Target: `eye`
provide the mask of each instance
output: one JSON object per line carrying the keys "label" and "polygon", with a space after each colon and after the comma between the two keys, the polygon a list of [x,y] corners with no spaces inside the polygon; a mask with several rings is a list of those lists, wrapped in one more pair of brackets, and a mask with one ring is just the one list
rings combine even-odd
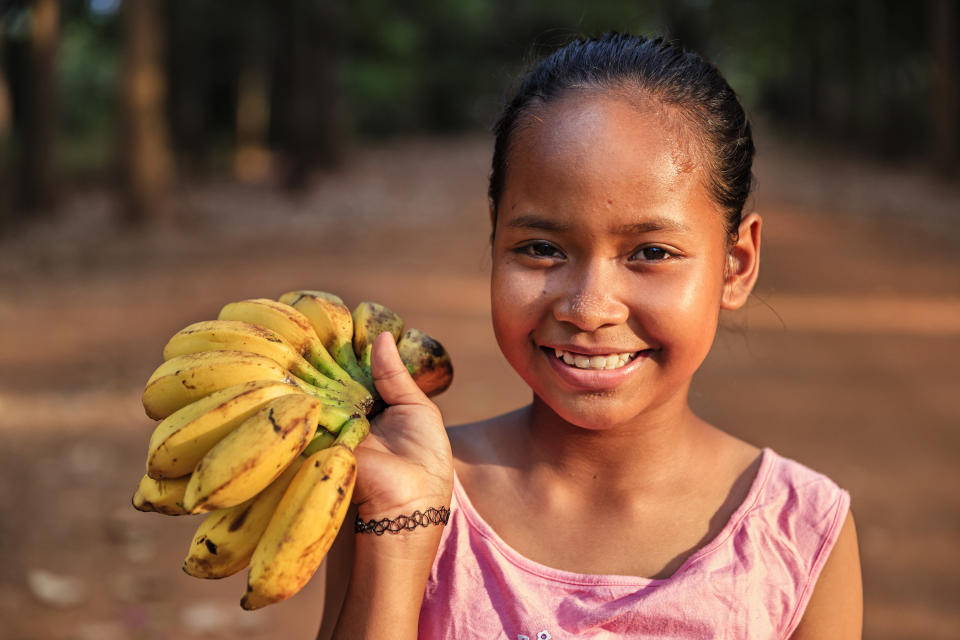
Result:
{"label": "eye", "polygon": [[650,262],[659,261],[664,261],[674,257],[673,253],[662,247],[656,246],[646,246],[648,247],[643,247],[633,254],[634,258]]}
{"label": "eye", "polygon": [[515,251],[521,254],[536,258],[563,258],[564,256],[560,250],[549,242],[541,241],[534,241],[518,247]]}

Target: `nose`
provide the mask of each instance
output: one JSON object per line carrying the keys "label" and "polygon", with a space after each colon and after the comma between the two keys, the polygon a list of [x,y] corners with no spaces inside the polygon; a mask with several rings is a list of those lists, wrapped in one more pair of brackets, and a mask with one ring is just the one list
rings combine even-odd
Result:
{"label": "nose", "polygon": [[592,262],[577,269],[571,269],[563,280],[561,289],[554,305],[554,317],[559,321],[572,324],[582,331],[592,332],[606,326],[613,326],[626,323],[630,311],[620,295],[622,286],[614,267],[608,269],[601,262]]}

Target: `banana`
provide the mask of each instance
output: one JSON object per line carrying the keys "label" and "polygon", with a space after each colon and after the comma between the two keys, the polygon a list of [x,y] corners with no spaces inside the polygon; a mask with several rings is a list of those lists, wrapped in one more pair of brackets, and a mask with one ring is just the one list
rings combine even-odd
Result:
{"label": "banana", "polygon": [[190,477],[183,499],[183,507],[191,513],[203,513],[216,509],[234,506],[251,498],[272,483],[309,443],[320,422],[326,422],[325,408],[321,400],[302,394],[292,394],[273,399],[216,444],[201,460]]}
{"label": "banana", "polygon": [[190,477],[156,480],[144,475],[140,481],[132,499],[133,506],[140,511],[153,511],[167,515],[183,515],[188,513],[183,506],[183,497]]}
{"label": "banana", "polygon": [[373,302],[361,302],[352,313],[354,330],[353,343],[354,351],[361,366],[368,373],[370,369],[370,356],[374,338],[382,332],[387,331],[393,335],[395,341],[399,339],[404,327],[404,321],[400,316],[384,306]]}
{"label": "banana", "polygon": [[337,434],[320,426],[313,438],[301,454],[303,456],[308,456],[320,450],[328,447],[334,443],[337,437]]}
{"label": "banana", "polygon": [[155,479],[180,477],[191,473],[202,458],[213,446],[271,399],[293,393],[303,393],[298,387],[281,381],[267,380],[256,380],[235,385],[212,393],[176,411],[159,423],[150,438],[146,466],[148,475]]}
{"label": "banana", "polygon": [[192,353],[221,350],[246,351],[269,357],[298,377],[312,384],[322,386],[330,383],[329,379],[312,365],[281,336],[271,329],[246,322],[227,320],[215,320],[194,323],[179,331],[169,340],[164,349],[163,356],[165,360],[178,356]]}
{"label": "banana", "polygon": [[223,578],[234,574],[248,566],[250,558],[287,488],[305,458],[299,455],[267,488],[248,500],[236,506],[212,511],[198,527],[183,565],[184,572],[198,578]]}
{"label": "banana", "polygon": [[320,565],[342,524],[350,503],[356,476],[356,461],[353,453],[348,447],[335,444],[312,455],[304,462],[287,489],[257,546],[250,561],[247,589],[241,601],[243,609],[253,610],[290,597],[302,588]]}
{"label": "banana", "polygon": [[307,317],[325,348],[348,374],[372,392],[374,388],[368,373],[363,370],[358,363],[352,346],[353,334],[353,318],[350,310],[339,297],[326,292],[310,290],[290,291],[280,296],[279,301],[290,305]]}
{"label": "banana", "polygon": [[446,390],[451,385],[453,374],[452,364],[448,354],[440,343],[428,335],[414,328],[408,328],[396,344],[401,358],[417,385],[428,396],[434,396]]}
{"label": "banana", "polygon": [[262,355],[239,351],[207,351],[174,357],[160,365],[149,378],[142,397],[143,405],[148,416],[155,419],[164,419],[177,410],[214,392],[237,384],[258,380],[272,380],[295,385],[306,393],[322,398],[327,402],[334,403],[356,405],[355,398],[342,396],[336,389],[325,389],[314,386],[296,377],[275,361]]}
{"label": "banana", "polygon": [[219,315],[220,320],[237,320],[252,323],[271,329],[282,336],[318,370],[347,389],[351,397],[356,397],[359,406],[367,411],[372,403],[372,398],[365,387],[351,378],[349,374],[340,367],[324,347],[308,319],[299,311],[287,304],[264,298],[259,298],[230,303],[223,307]]}

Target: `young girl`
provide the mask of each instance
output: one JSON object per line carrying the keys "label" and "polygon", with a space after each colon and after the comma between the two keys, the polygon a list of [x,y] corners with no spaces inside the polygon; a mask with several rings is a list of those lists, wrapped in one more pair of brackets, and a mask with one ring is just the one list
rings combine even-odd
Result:
{"label": "young girl", "polygon": [[569,638],[855,638],[860,636],[862,597],[857,545],[848,494],[821,474],[733,437],[695,415],[687,404],[691,379],[711,349],[720,311],[743,305],[757,280],[762,219],[741,213],[750,188],[753,146],[749,124],[733,92],[712,65],[666,42],[615,34],[573,43],[549,56],[528,75],[498,121],[489,194],[492,229],[492,320],[503,355],[533,391],[533,403],[508,414],[445,431],[440,413],[413,383],[386,335],[375,341],[373,371],[378,389],[389,404],[358,454],[357,531],[343,531],[328,562],[327,603],[321,635],[339,638],[559,640]]}

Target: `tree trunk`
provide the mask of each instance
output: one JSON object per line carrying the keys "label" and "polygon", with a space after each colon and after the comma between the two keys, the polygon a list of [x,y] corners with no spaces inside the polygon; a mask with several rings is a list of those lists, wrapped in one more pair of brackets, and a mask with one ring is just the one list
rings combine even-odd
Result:
{"label": "tree trunk", "polygon": [[932,47],[933,83],[932,107],[934,155],[938,168],[945,174],[956,173],[958,160],[960,160],[960,138],[957,120],[960,116],[960,69],[957,61],[958,53],[956,43],[959,35],[957,6],[955,0],[931,0],[929,4],[930,9],[929,24]]}
{"label": "tree trunk", "polygon": [[241,182],[258,183],[268,178],[271,170],[271,155],[268,148],[269,118],[269,91],[267,74],[262,63],[252,61],[247,63],[241,71],[238,81],[236,118],[236,148],[234,162],[235,175]]}
{"label": "tree trunk", "polygon": [[122,146],[123,170],[123,197],[122,220],[134,224],[154,223],[169,217],[169,193],[173,170],[165,112],[166,84],[163,65],[163,23],[158,0],[131,0],[123,3],[124,59],[122,98],[123,126]]}
{"label": "tree trunk", "polygon": [[55,144],[57,123],[55,63],[59,33],[60,9],[59,0],[33,0],[30,11],[30,72],[27,84],[21,131],[20,154],[19,206],[29,215],[52,212],[55,202]]}
{"label": "tree trunk", "polygon": [[285,8],[280,19],[280,40],[275,72],[274,110],[272,123],[278,146],[283,154],[283,183],[286,188],[295,190],[305,187],[312,169],[336,165],[341,160],[342,142],[339,125],[339,90],[336,70],[339,52],[336,1],[306,2],[302,0],[293,0],[282,4]]}
{"label": "tree trunk", "polygon": [[12,125],[12,105],[3,62],[4,44],[4,32],[0,27],[0,232],[11,223],[10,198],[6,195],[10,193],[10,186],[7,165],[9,161],[9,144]]}

